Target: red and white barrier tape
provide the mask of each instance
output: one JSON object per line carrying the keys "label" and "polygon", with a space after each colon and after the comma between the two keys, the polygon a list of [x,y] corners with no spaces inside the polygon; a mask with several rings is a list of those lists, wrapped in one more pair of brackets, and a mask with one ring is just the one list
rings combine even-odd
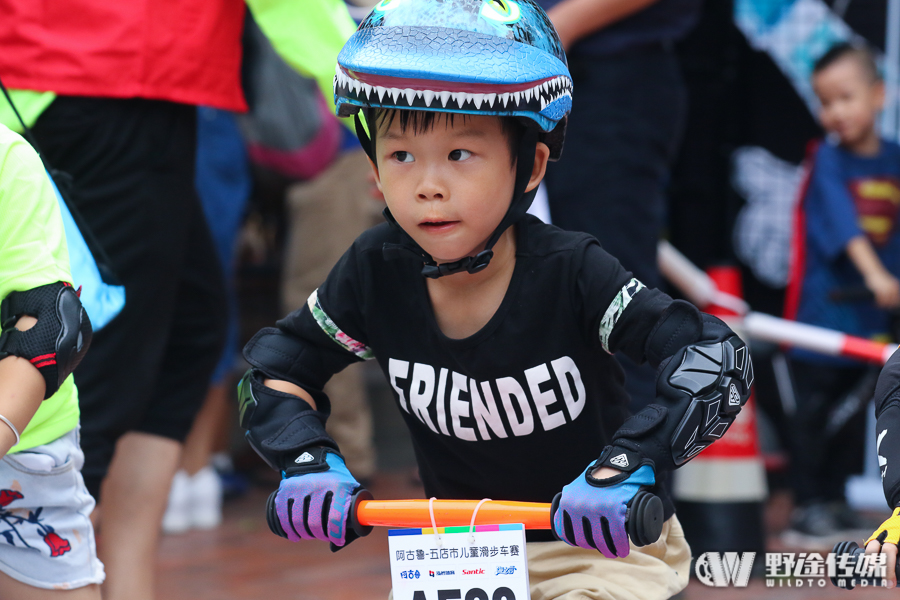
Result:
{"label": "red and white barrier tape", "polygon": [[736,323],[747,337],[779,344],[783,344],[830,356],[840,356],[883,365],[898,348],[896,344],[883,343],[853,336],[834,330],[796,322],[749,310],[749,306],[741,298],[719,291],[710,278],[667,242],[663,241],[659,243],[658,260],[661,273],[689,299],[701,308],[714,305],[731,310],[738,314]]}

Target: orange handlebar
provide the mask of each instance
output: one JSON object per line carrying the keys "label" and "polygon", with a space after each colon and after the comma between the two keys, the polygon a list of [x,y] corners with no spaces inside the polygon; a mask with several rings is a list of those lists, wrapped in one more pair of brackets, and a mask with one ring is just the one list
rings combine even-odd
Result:
{"label": "orange handlebar", "polygon": [[[361,500],[357,508],[356,517],[359,523],[364,526],[417,527],[430,528],[432,524],[429,512],[429,501],[421,499],[409,500]],[[486,501],[478,509],[475,524],[524,523],[526,529],[550,529],[550,504],[506,501]],[[479,501],[475,500],[435,500],[433,504],[436,523],[438,527],[470,525],[473,513]]]}

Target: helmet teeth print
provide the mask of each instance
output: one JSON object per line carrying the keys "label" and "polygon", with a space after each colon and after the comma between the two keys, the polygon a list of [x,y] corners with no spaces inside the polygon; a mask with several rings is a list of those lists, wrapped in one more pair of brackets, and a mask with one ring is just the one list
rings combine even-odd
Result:
{"label": "helmet teeth print", "polygon": [[334,90],[338,116],[351,116],[363,108],[374,107],[527,118],[540,130],[554,160],[561,154],[566,118],[572,107],[572,82],[559,39],[546,14],[533,0],[380,0],[340,52],[334,83]]}

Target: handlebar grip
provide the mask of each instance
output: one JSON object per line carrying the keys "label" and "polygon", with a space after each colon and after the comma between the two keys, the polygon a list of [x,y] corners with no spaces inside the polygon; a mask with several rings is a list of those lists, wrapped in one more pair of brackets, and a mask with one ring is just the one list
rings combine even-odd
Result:
{"label": "handlebar grip", "polygon": [[359,509],[361,503],[373,500],[373,495],[367,490],[363,488],[354,493],[351,498],[351,508],[348,521],[348,525],[359,537],[363,537],[369,534],[372,530],[374,526],[361,523],[358,517]]}
{"label": "handlebar grip", "polygon": [[637,547],[645,546],[656,542],[660,537],[664,522],[664,510],[662,501],[659,497],[649,492],[643,490],[638,492],[632,500],[628,510],[626,525],[626,529],[631,540]]}
{"label": "handlebar grip", "polygon": [[[664,521],[664,511],[663,504],[659,497],[649,492],[641,490],[632,499],[628,506],[628,510],[626,514],[626,531],[632,542],[639,547],[654,543],[660,538]],[[554,498],[551,508],[551,521],[558,507],[562,494],[558,493]]]}
{"label": "handlebar grip", "polygon": [[[840,588],[850,590],[864,582],[866,586],[882,587],[882,578],[874,577],[842,577],[836,576],[830,578],[833,585]],[[865,549],[860,547],[856,542],[850,541],[844,541],[836,544],[831,552],[836,555],[847,554],[856,557],[865,553]],[[898,557],[896,565],[894,564],[895,572],[900,573],[900,557]]]}
{"label": "handlebar grip", "polygon": [[278,490],[276,490],[270,494],[267,500],[266,511],[266,518],[270,531],[279,536],[287,539],[287,535],[283,529],[277,516],[275,500]]}

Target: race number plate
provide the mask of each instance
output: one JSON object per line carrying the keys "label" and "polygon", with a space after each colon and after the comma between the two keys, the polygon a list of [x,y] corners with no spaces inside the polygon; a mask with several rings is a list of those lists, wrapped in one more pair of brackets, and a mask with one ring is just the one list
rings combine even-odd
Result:
{"label": "race number plate", "polygon": [[525,542],[525,530],[523,524],[504,524],[500,525],[478,525],[472,534],[467,526],[439,528],[440,546],[432,528],[389,530],[389,541],[393,594],[394,600],[530,600]]}

